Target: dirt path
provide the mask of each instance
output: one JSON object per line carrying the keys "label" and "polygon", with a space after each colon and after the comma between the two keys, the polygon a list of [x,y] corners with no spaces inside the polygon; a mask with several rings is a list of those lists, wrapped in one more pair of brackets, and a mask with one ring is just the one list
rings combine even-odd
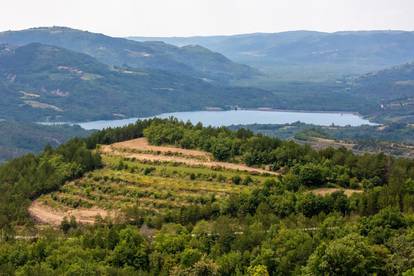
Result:
{"label": "dirt path", "polygon": [[[134,158],[141,161],[150,161],[173,162],[194,166],[202,166],[212,168],[221,168],[256,173],[266,173],[274,175],[279,175],[279,173],[257,168],[250,167],[243,164],[239,164],[215,161],[210,161],[211,155],[202,151],[189,150],[171,147],[155,146],[150,146],[145,138],[137,139],[105,146],[101,146],[101,152],[103,153],[126,157],[127,158]],[[151,151],[163,153],[179,153],[184,156],[175,156],[158,154],[144,153],[128,152],[128,149],[142,151]],[[201,157],[208,157],[208,160],[198,159]]]}
{"label": "dirt path", "polygon": [[350,189],[332,188],[320,188],[309,191],[316,195],[324,196],[338,191],[342,191],[346,194],[344,195],[348,196],[348,197],[355,193],[360,193],[364,192],[362,190]]}
{"label": "dirt path", "polygon": [[111,217],[115,217],[115,214],[102,209],[95,208],[87,209],[70,209],[66,211],[54,209],[38,201],[34,201],[31,205],[28,210],[31,216],[36,220],[42,223],[50,224],[55,226],[59,226],[64,218],[65,217],[69,218],[73,215],[75,217],[77,222],[83,224],[94,224],[97,216],[101,216],[102,218]]}

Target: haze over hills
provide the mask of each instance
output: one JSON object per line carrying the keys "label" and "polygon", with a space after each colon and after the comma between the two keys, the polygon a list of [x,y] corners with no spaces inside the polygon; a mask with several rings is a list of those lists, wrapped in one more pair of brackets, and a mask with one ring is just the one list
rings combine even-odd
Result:
{"label": "haze over hills", "polygon": [[168,71],[200,78],[210,79],[222,82],[227,80],[249,78],[258,74],[258,71],[248,66],[235,63],[230,60],[221,54],[213,52],[200,46],[196,46],[178,47],[160,42],[138,42],[120,38],[116,38],[100,34],[77,30],[64,27],[45,27],[29,29],[20,31],[9,31],[0,33],[0,43],[15,45],[20,46],[31,43],[38,43],[52,45],[64,48],[89,55],[106,64],[120,66],[128,66],[138,68],[144,68]]}
{"label": "haze over hills", "polygon": [[270,92],[252,88],[234,88],[214,85],[209,82],[188,76],[175,74],[170,72],[151,69],[140,69],[115,67],[104,64],[90,56],[53,46],[33,43],[19,47],[3,45],[0,49],[0,94],[2,98],[0,112],[0,118],[31,121],[80,121],[154,115],[165,112],[203,109],[209,106],[216,106],[225,107],[231,105],[241,105],[253,107],[263,103],[272,96]]}
{"label": "haze over hills", "polygon": [[[413,63],[409,63],[365,74],[338,78],[334,81],[320,82],[288,82],[271,74],[257,77],[256,70],[232,62],[223,56],[200,46],[185,46],[180,48],[159,42],[137,42],[64,28],[39,28],[16,32],[0,33],[0,40],[14,43],[0,45],[0,120],[28,122],[45,121],[70,121],[74,122],[148,116],[168,112],[200,110],[210,107],[231,108],[235,106],[247,108],[267,107],[271,108],[319,111],[345,111],[358,112],[378,122],[414,123],[414,85]],[[229,52],[254,48],[259,49],[283,48],[311,37],[314,44],[317,38],[331,35],[317,32],[291,32],[278,35],[278,39],[269,39],[270,35],[256,34],[258,45],[253,45],[254,40],[248,35],[235,37],[235,45],[231,44],[228,37],[216,37],[217,44],[227,45]],[[328,68],[328,63],[318,63],[318,59],[311,60],[312,56],[295,59],[295,51],[301,51],[292,47],[290,54],[297,67],[304,71],[312,67],[315,74]],[[341,60],[340,55],[321,54],[320,59],[342,66],[351,60],[363,62],[361,48],[351,52],[344,52]],[[350,35],[362,37],[380,35],[380,37],[392,35],[399,39],[402,34],[409,36],[407,32],[347,32],[334,34],[348,41]],[[409,48],[377,57],[382,63],[403,60]],[[145,50],[158,53],[155,59],[144,55],[131,57],[125,49],[140,49],[145,46]],[[34,141],[41,141],[34,146],[37,150],[47,142],[37,139],[40,132],[57,134],[58,130],[43,129],[31,138],[28,130],[24,135]],[[402,39],[393,40],[387,45],[380,40],[378,53],[404,44]],[[244,88],[227,86],[239,77],[243,79]],[[4,147],[3,152],[6,157],[19,148]],[[375,62],[371,63],[374,55],[367,55],[367,63],[377,66]],[[65,46],[59,47],[30,41],[39,41]],[[288,70],[292,66],[284,64],[279,66],[280,70]],[[240,39],[245,39],[245,45],[237,44]],[[249,72],[246,76],[240,73],[247,68]],[[293,72],[292,79],[301,75]],[[256,85],[267,89],[250,88]],[[279,61],[289,58],[280,56]],[[212,38],[199,38],[208,41]],[[266,77],[270,81],[266,86]]]}
{"label": "haze over hills", "polygon": [[351,89],[352,93],[366,98],[366,101],[376,102],[383,107],[375,113],[376,120],[387,121],[396,121],[404,123],[414,123],[414,63],[407,63],[398,66],[360,76],[351,81],[351,85],[349,89]]}
{"label": "haze over hills", "polygon": [[280,79],[295,80],[321,80],[337,78],[343,75],[366,73],[409,62],[414,60],[414,32],[400,31],[356,31],[328,33],[309,31],[294,31],[278,33],[261,33],[226,36],[151,38],[152,37],[134,37],[130,38],[139,41],[162,41],[179,46],[197,44],[219,52],[238,62],[244,63],[260,69]]}
{"label": "haze over hills", "polygon": [[[284,109],[357,111],[365,115],[385,113],[390,110],[378,108],[382,105],[395,107],[394,100],[410,103],[412,96],[411,82],[414,78],[408,69],[412,64],[354,77],[339,78],[341,82],[314,83],[310,82],[271,83],[267,88],[270,92],[252,88],[231,88],[222,86],[222,82],[212,83],[207,79],[200,80],[201,74],[216,75],[216,80],[223,79],[230,80],[229,74],[236,77],[238,70],[227,70],[228,74],[221,73],[227,65],[233,68],[251,68],[233,63],[222,55],[210,51],[200,46],[185,46],[180,48],[160,42],[138,42],[60,27],[48,28],[38,28],[21,31],[0,33],[0,40],[14,44],[0,46],[0,92],[3,96],[4,106],[0,112],[0,117],[23,120],[81,121],[153,115],[164,112],[203,109],[209,106],[227,107],[237,105],[244,107],[270,107]],[[241,56],[249,50],[264,53],[279,59],[275,64],[286,62],[280,69],[291,68],[287,60],[306,71],[307,66],[327,69],[330,63],[346,67],[351,61],[355,64],[364,63],[376,67],[410,58],[410,53],[414,51],[408,45],[413,33],[392,31],[324,33],[301,31],[275,34],[259,34],[224,37],[176,38],[171,42],[184,44],[193,39],[216,49],[224,46],[223,51]],[[152,52],[154,56],[130,56],[131,49]],[[63,45],[64,47],[47,46],[38,42],[27,44],[32,41],[41,41],[45,43]],[[185,63],[186,71],[183,66],[167,67],[173,60],[175,65]],[[330,47],[338,48],[336,52],[323,51]],[[258,83],[246,80],[247,85],[253,85]],[[278,50],[286,54],[276,57]],[[276,82],[281,80],[272,76]]]}
{"label": "haze over hills", "polygon": [[[148,1],[17,0],[1,3],[0,16],[0,276],[140,275],[219,276],[291,276],[347,275],[414,276],[414,31],[357,31],[329,33],[307,31],[182,38],[121,38],[130,35],[222,34],[307,28],[327,31],[369,29],[395,29],[414,30],[414,0],[280,1],[214,0]],[[114,35],[118,37],[63,27],[34,27],[45,26],[67,26]]]}

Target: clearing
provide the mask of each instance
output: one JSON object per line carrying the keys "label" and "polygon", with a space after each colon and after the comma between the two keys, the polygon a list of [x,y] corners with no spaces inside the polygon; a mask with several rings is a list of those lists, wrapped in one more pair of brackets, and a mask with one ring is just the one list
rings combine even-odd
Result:
{"label": "clearing", "polygon": [[64,218],[65,217],[69,218],[72,216],[76,218],[77,222],[84,224],[90,224],[94,223],[97,217],[105,218],[110,217],[115,217],[115,214],[111,214],[109,211],[97,208],[93,208],[87,209],[86,208],[72,209],[67,208],[63,209],[56,209],[49,206],[47,202],[43,201],[35,200],[29,208],[29,213],[37,222],[41,223],[50,224],[54,226],[59,226]]}
{"label": "clearing", "polygon": [[327,195],[334,193],[334,192],[343,191],[345,195],[349,197],[350,196],[356,193],[361,193],[364,191],[360,190],[353,189],[337,188],[320,188],[309,191],[316,195],[324,196]]}

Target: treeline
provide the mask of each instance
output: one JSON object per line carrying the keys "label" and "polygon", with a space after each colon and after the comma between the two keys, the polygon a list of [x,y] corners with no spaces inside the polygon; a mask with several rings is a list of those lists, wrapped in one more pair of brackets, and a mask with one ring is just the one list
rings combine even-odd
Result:
{"label": "treeline", "polygon": [[102,144],[110,144],[114,143],[133,139],[138,138],[143,136],[144,129],[151,125],[154,122],[163,121],[159,119],[152,119],[150,120],[137,121],[136,123],[125,126],[124,127],[108,128],[95,132],[88,137],[84,139],[86,144],[89,149],[95,149],[97,145]]}
{"label": "treeline", "polygon": [[0,207],[0,229],[9,229],[14,224],[24,224],[30,222],[27,209],[31,201],[40,195],[57,189],[63,185],[66,181],[80,177],[84,173],[95,169],[101,166],[101,160],[99,155],[87,149],[86,144],[82,139],[73,139],[55,149],[49,146],[39,155],[30,154],[13,160],[0,167],[0,192],[1,196]]}

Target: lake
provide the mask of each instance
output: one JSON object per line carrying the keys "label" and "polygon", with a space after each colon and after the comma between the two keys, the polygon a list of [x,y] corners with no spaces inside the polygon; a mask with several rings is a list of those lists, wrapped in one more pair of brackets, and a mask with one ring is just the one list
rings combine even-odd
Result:
{"label": "lake", "polygon": [[[207,126],[225,126],[236,125],[259,124],[282,124],[293,123],[299,121],[304,123],[325,126],[329,126],[333,124],[337,126],[347,126],[376,125],[354,113],[324,112],[308,112],[286,111],[238,110],[233,110],[229,111],[199,111],[185,112],[165,113],[153,117],[162,118],[174,117],[184,121],[190,121],[195,124],[200,122]],[[93,129],[101,129],[109,127],[118,127],[132,123],[141,118],[128,118],[130,119],[116,120],[94,121],[91,122],[77,123],[83,128],[88,130]]]}

